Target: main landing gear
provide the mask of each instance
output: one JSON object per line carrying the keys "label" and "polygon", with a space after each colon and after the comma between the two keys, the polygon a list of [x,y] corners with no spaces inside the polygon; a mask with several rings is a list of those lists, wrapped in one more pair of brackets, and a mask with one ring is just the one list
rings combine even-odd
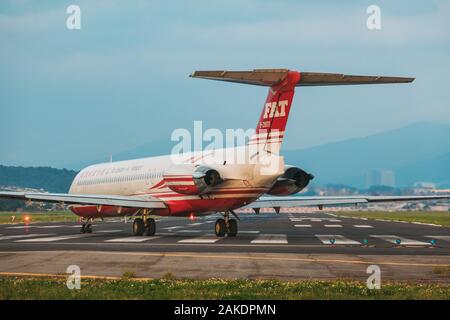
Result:
{"label": "main landing gear", "polygon": [[228,211],[223,214],[224,218],[223,218],[216,220],[215,227],[215,233],[217,237],[223,237],[226,235],[229,237],[234,237],[237,235],[238,231],[238,225],[236,220],[229,217],[230,213],[234,215],[238,220],[240,218],[232,211]]}
{"label": "main landing gear", "polygon": [[144,209],[142,214],[142,218],[135,218],[133,223],[132,232],[133,230],[133,235],[138,236],[143,236],[144,234],[147,236],[155,236],[156,224],[154,219],[148,217],[148,210]]}
{"label": "main landing gear", "polygon": [[89,218],[85,221],[83,221],[80,232],[83,233],[92,233],[92,225],[93,219],[91,218]]}

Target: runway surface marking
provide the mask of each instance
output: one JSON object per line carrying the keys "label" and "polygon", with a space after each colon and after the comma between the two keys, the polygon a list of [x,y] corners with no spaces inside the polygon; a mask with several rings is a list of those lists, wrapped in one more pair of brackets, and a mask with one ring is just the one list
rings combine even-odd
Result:
{"label": "runway surface marking", "polygon": [[288,243],[286,234],[260,234],[257,238],[251,241],[252,244],[286,244]]}
{"label": "runway surface marking", "polygon": [[324,221],[333,222],[339,222],[343,221],[338,219],[332,218],[320,218],[302,217],[290,217],[289,219],[292,221],[299,221],[308,220],[314,222],[320,222]]}
{"label": "runway surface marking", "polygon": [[354,227],[359,228],[373,228],[373,226],[369,225],[353,225]]}
{"label": "runway surface marking", "polygon": [[312,227],[312,225],[310,224],[295,224],[294,227]]}
{"label": "runway surface marking", "polygon": [[343,225],[333,224],[325,224],[324,227],[331,228],[341,228],[342,226]]}
{"label": "runway surface marking", "polygon": [[52,242],[56,241],[73,239],[90,236],[91,235],[83,234],[80,234],[76,235],[58,236],[39,238],[27,239],[17,240],[14,242]]}
{"label": "runway surface marking", "polygon": [[117,238],[113,239],[105,240],[105,242],[142,242],[157,239],[161,237],[155,236],[151,237],[137,236],[131,236],[129,237]]}
{"label": "runway surface marking", "polygon": [[214,243],[224,238],[219,238],[215,236],[202,236],[200,237],[196,237],[187,239],[183,239],[178,241],[180,243]]}
{"label": "runway surface marking", "polygon": [[[6,229],[28,229],[33,228],[44,229],[63,228],[81,228],[81,225],[73,225],[75,226],[69,225],[25,225],[23,226],[18,226],[6,227]],[[95,226],[97,225],[93,225],[91,226]]]}
{"label": "runway surface marking", "polygon": [[173,226],[169,227],[165,227],[160,229],[170,230],[168,231],[176,229],[184,228],[184,226]]}
{"label": "runway surface marking", "polygon": [[394,244],[398,244],[396,240],[400,240],[401,241],[399,244],[404,245],[429,245],[429,243],[421,241],[414,240],[394,235],[370,235],[370,237],[377,238],[382,240],[387,241]]}
{"label": "runway surface marking", "polygon": [[4,236],[0,237],[0,240],[4,240],[17,239],[26,238],[35,237],[46,236],[55,235],[53,234],[27,234],[23,235],[18,235]]}
{"label": "runway surface marking", "polygon": [[179,230],[175,232],[180,233],[199,233],[204,231],[198,230]]}
{"label": "runway surface marking", "polygon": [[450,236],[424,236],[427,238],[439,239],[441,240],[450,241]]}
{"label": "runway surface marking", "polygon": [[21,229],[34,227],[36,226],[14,226],[10,227],[6,227],[6,229]]}
{"label": "runway surface marking", "polygon": [[359,242],[351,239],[349,239],[341,235],[326,235],[316,234],[315,236],[325,244],[354,244],[358,245],[362,243]]}
{"label": "runway surface marking", "polygon": [[118,229],[111,229],[107,230],[100,230],[94,232],[96,233],[112,233],[121,232],[124,230]]}
{"label": "runway surface marking", "polygon": [[249,234],[258,234],[261,232],[258,230],[241,230],[237,233],[242,234],[240,233]]}
{"label": "runway surface marking", "polygon": [[198,223],[193,223],[187,225],[189,226],[195,226],[202,225],[205,223],[203,222],[196,222]]}

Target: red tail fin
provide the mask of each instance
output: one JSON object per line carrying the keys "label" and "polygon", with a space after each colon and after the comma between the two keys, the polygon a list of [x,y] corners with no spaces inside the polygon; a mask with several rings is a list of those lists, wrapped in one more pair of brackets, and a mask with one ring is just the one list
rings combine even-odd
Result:
{"label": "red tail fin", "polygon": [[272,86],[269,89],[268,95],[265,103],[257,126],[255,135],[248,141],[250,145],[256,144],[260,145],[269,146],[271,151],[279,150],[284,137],[285,130],[294,94],[295,88],[301,77],[299,72],[293,71],[289,71],[287,75],[282,82]]}

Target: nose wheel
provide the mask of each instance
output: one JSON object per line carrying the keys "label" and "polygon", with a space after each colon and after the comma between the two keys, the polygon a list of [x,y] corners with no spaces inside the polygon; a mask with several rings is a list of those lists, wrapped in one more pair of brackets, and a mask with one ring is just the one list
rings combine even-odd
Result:
{"label": "nose wheel", "polygon": [[[229,215],[230,212],[225,212],[224,214],[224,218],[223,219],[221,218],[216,221],[215,226],[215,233],[217,237],[223,237],[226,235],[229,237],[234,237],[237,235],[238,231],[238,224],[236,220],[231,218],[230,220]],[[231,212],[234,215],[238,218],[236,214],[233,212]]]}
{"label": "nose wheel", "polygon": [[92,233],[92,219],[88,219],[87,221],[82,224],[80,232],[83,233]]}

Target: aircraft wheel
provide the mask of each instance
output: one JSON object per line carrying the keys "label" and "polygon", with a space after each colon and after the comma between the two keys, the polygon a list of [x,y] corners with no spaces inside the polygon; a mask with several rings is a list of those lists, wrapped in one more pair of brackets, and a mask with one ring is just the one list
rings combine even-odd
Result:
{"label": "aircraft wheel", "polygon": [[153,236],[155,235],[156,225],[155,220],[153,218],[149,218],[146,220],[145,231],[145,235],[149,236]]}
{"label": "aircraft wheel", "polygon": [[86,225],[83,223],[80,230],[81,233],[85,233],[86,231]]}
{"label": "aircraft wheel", "polygon": [[227,235],[230,237],[236,237],[236,236],[238,232],[238,225],[236,220],[234,219],[230,219],[228,225],[227,231]]}
{"label": "aircraft wheel", "polygon": [[145,226],[143,220],[140,218],[136,218],[133,223],[133,234],[136,236],[142,236],[144,232],[145,228]]}
{"label": "aircraft wheel", "polygon": [[92,233],[92,229],[91,225],[87,225],[86,227],[85,225],[85,233]]}
{"label": "aircraft wheel", "polygon": [[224,237],[226,233],[226,227],[225,220],[223,219],[217,219],[215,225],[215,233],[217,237]]}

